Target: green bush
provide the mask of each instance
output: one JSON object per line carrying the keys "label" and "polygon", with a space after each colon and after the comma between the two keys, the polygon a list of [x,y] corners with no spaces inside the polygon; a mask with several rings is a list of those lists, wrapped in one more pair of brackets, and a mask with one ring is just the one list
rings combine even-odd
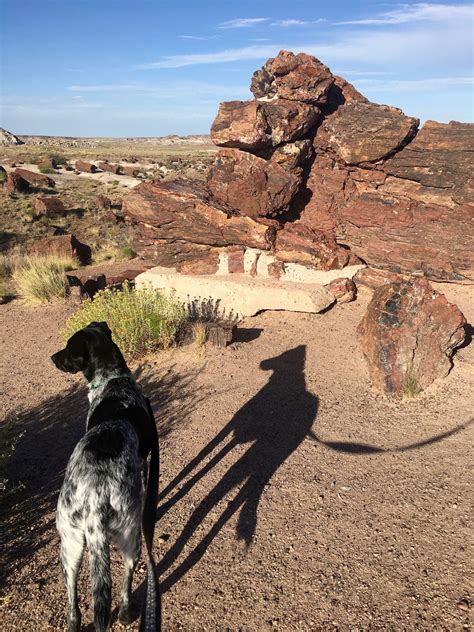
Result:
{"label": "green bush", "polygon": [[68,165],[68,160],[65,156],[58,154],[50,154],[49,157],[53,162],[56,166],[64,165]]}
{"label": "green bush", "polygon": [[55,172],[55,171],[52,167],[44,166],[45,167],[40,167],[39,170],[42,174],[54,174]]}
{"label": "green bush", "polygon": [[130,245],[126,245],[128,246],[123,247],[121,252],[123,259],[129,260],[134,259],[137,255],[133,249]]}
{"label": "green bush", "polygon": [[68,292],[68,284],[65,272],[77,267],[77,261],[71,257],[65,257],[49,256],[47,257],[38,257],[26,258],[15,267],[12,277],[20,296],[31,303],[46,303],[58,299],[66,299]]}
{"label": "green bush", "polygon": [[116,291],[108,289],[98,292],[92,300],[85,301],[76,313],[67,320],[65,329],[60,333],[65,342],[76,332],[94,321],[106,321],[112,332],[113,339],[128,359],[134,359],[156,350],[168,348],[174,343],[185,316],[183,305],[174,298],[166,296],[162,291],[149,287],[133,289],[124,283],[122,291]]}

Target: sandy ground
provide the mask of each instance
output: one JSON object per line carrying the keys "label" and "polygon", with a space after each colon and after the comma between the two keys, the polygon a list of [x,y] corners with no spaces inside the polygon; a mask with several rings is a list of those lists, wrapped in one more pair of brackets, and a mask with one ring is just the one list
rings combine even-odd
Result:
{"label": "sandy ground", "polygon": [[[162,578],[164,630],[237,630],[258,632],[268,630],[460,630],[469,628],[469,601],[472,597],[472,527],[472,493],[469,488],[472,464],[474,360],[472,345],[458,352],[453,371],[415,400],[393,403],[372,391],[355,332],[370,296],[362,293],[356,303],[339,306],[323,315],[266,313],[242,323],[234,343],[226,349],[209,348],[201,357],[193,347],[163,353],[136,367],[137,378],[152,401],[161,429],[161,501],[155,543]],[[17,444],[9,465],[9,490],[4,507],[4,578],[1,614],[3,631],[63,630],[65,625],[66,599],[58,563],[58,540],[54,526],[54,510],[65,464],[83,430],[87,402],[83,378],[59,373],[48,359],[60,346],[58,331],[71,307],[65,306],[26,308],[16,301],[0,306],[2,410]],[[92,630],[88,572],[84,562],[79,588],[84,630]],[[450,286],[449,291],[464,308],[471,324],[474,320],[472,290]],[[121,565],[113,556],[114,595],[119,588]],[[145,573],[141,564],[134,581],[140,597]]]}

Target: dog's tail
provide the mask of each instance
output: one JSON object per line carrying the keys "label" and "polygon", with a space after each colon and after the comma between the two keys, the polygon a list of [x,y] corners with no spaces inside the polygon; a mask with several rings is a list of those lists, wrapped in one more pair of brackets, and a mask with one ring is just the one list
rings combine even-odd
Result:
{"label": "dog's tail", "polygon": [[161,599],[159,586],[153,554],[153,539],[158,498],[159,466],[159,455],[158,436],[153,413],[149,400],[146,399],[152,434],[151,443],[150,465],[148,473],[146,494],[143,513],[143,532],[146,546],[147,560],[147,585],[146,598],[140,624],[140,632],[155,632],[161,630]]}
{"label": "dog's tail", "polygon": [[105,630],[109,627],[111,612],[111,584],[109,550],[109,541],[108,543],[106,524],[102,524],[99,511],[92,511],[87,520],[85,531],[86,544],[89,551],[90,575],[91,579],[94,614],[94,622],[97,630]]}

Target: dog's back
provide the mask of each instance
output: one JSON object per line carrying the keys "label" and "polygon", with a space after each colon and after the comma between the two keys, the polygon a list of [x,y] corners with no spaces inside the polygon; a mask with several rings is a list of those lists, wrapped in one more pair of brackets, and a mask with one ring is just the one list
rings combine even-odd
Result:
{"label": "dog's back", "polygon": [[89,551],[95,622],[103,629],[107,628],[110,617],[111,586],[109,556],[109,542],[115,542],[132,571],[139,556],[144,490],[142,476],[142,460],[139,455],[137,433],[127,420],[114,419],[91,428],[76,446],[68,464],[58,503],[57,526],[62,541],[71,545],[62,548],[61,560],[66,577],[74,577],[76,564],[85,542]]}

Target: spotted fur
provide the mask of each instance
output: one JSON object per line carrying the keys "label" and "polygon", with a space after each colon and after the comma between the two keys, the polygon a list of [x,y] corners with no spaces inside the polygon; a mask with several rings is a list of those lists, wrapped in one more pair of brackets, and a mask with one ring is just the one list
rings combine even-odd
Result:
{"label": "spotted fur", "polygon": [[[86,433],[74,450],[67,467],[58,502],[56,522],[61,541],[61,562],[69,600],[68,632],[80,631],[81,619],[77,596],[77,579],[85,545],[88,550],[96,632],[106,632],[110,627],[111,604],[111,587],[109,549],[111,543],[115,544],[123,557],[125,569],[120,601],[119,618],[124,624],[134,620],[130,601],[133,572],[140,556],[142,523],[147,547],[147,595],[139,630],[154,631],[160,629],[160,610],[152,548],[154,521],[157,500],[158,456],[156,428],[149,403],[144,397],[129,370],[105,323],[92,323],[68,340],[65,349],[51,356],[58,369],[69,372],[82,371],[89,383],[89,408]],[[148,481],[146,474],[146,459],[151,450],[151,457]]]}

